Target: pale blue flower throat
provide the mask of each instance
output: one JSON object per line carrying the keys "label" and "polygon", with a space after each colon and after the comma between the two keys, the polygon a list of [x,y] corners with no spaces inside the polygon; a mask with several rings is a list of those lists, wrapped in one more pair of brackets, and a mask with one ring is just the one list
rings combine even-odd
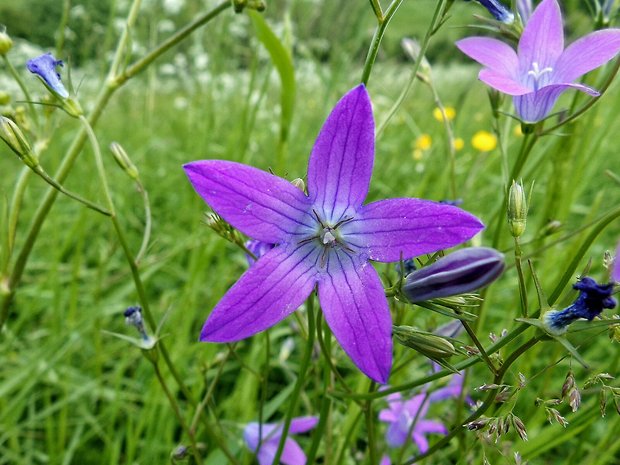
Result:
{"label": "pale blue flower throat", "polygon": [[534,89],[535,91],[539,90],[540,86],[540,79],[546,74],[553,72],[553,67],[547,67],[540,69],[538,62],[533,62],[530,70],[527,74],[528,76],[532,76],[534,85]]}

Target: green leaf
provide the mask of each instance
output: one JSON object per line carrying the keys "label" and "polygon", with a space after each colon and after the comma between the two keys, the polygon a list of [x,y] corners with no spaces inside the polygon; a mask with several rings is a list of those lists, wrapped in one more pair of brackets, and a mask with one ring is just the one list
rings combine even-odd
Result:
{"label": "green leaf", "polygon": [[279,75],[282,87],[281,94],[281,110],[280,139],[281,145],[287,141],[295,103],[295,80],[293,62],[290,52],[275,34],[261,15],[255,11],[248,11],[258,39],[263,45],[268,52],[273,63]]}

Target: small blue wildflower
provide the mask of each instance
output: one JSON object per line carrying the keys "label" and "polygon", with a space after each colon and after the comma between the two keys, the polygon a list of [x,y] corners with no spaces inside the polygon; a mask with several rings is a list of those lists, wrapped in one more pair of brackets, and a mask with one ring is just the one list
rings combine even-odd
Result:
{"label": "small blue wildflower", "polygon": [[134,326],[138,331],[142,337],[146,342],[149,338],[144,325],[144,321],[141,313],[142,309],[140,306],[131,306],[126,309],[123,313],[125,317],[125,321],[127,325]]}
{"label": "small blue wildflower", "polygon": [[495,19],[506,24],[511,24],[514,20],[514,14],[501,3],[496,0],[476,0],[483,6],[484,6]]}
{"label": "small blue wildflower", "polygon": [[612,296],[614,283],[602,284],[598,284],[593,278],[585,277],[573,285],[573,288],[581,292],[573,304],[560,311],[556,310],[548,311],[543,318],[545,326],[550,333],[557,335],[563,334],[567,330],[567,326],[576,320],[582,318],[591,321],[605,309],[610,309],[616,307],[616,301]]}
{"label": "small blue wildflower", "polygon": [[406,259],[401,262],[397,262],[395,266],[396,272],[403,276],[406,276],[415,271],[417,268],[416,264],[414,259]]}
{"label": "small blue wildflower", "polygon": [[63,60],[56,60],[51,53],[47,53],[38,57],[28,60],[27,65],[28,70],[41,78],[48,89],[55,95],[60,98],[65,99],[69,97],[69,94],[62,83],[60,75],[56,69],[58,66],[63,67]]}

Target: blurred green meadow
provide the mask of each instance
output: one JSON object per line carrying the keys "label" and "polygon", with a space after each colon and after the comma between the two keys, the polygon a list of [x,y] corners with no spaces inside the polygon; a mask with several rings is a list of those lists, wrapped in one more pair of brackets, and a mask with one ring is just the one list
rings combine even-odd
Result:
{"label": "blurred green meadow", "polygon": [[[305,176],[311,146],[326,116],[343,93],[358,84],[376,21],[367,1],[269,0],[264,18],[292,57],[295,87],[288,139],[281,143],[282,80],[248,15],[228,9],[116,92],[94,128],[102,148],[114,202],[132,250],[140,248],[146,221],[142,201],[133,181],[114,163],[107,146],[118,141],[138,168],[152,208],[152,238],[139,268],[151,307],[172,360],[194,399],[202,399],[214,378],[218,378],[206,409],[210,423],[242,464],[255,463],[254,455],[243,446],[242,429],[262,409],[265,421],[283,418],[302,352],[296,319],[290,317],[269,331],[236,344],[233,356],[226,345],[197,343],[200,329],[211,309],[248,266],[244,253],[205,226],[206,206],[190,186],[180,166],[188,161],[211,158],[244,162],[291,180]],[[188,441],[150,364],[138,348],[106,332],[138,336],[124,321],[123,309],[139,303],[131,273],[108,220],[61,195],[42,227],[0,337],[0,464],[170,464],[172,451]],[[477,332],[485,346],[490,343],[486,335],[515,327],[520,312],[512,239],[505,223],[503,200],[508,175],[523,137],[517,120],[500,117],[501,138],[493,149],[483,152],[471,144],[477,131],[495,131],[487,89],[477,78],[478,67],[458,52],[453,41],[476,32],[474,14],[487,14],[478,4],[457,1],[441,29],[432,37],[426,55],[432,67],[432,81],[442,104],[455,109],[452,130],[464,143],[455,153],[455,196],[450,183],[448,139],[444,124],[432,115],[438,104],[429,87],[417,80],[377,138],[374,176],[367,202],[388,197],[417,197],[435,200],[462,199],[462,206],[490,226],[474,243],[490,246],[499,214],[502,228],[497,248],[506,253],[508,268],[504,276],[484,293],[485,313]],[[520,177],[531,192],[527,231],[522,239],[525,258],[530,258],[547,296],[558,292],[557,308],[566,307],[576,296],[570,285],[586,270],[600,281],[608,280],[602,256],[615,248],[620,232],[618,219],[591,239],[592,223],[620,203],[620,159],[618,149],[620,86],[616,80],[598,103],[579,119],[538,142]],[[587,371],[557,343],[538,344],[511,368],[506,382],[515,384],[520,371],[529,381],[510,402],[529,430],[527,443],[512,431],[497,442],[480,440],[466,429],[428,463],[491,464],[514,464],[517,450],[530,464],[617,464],[620,459],[620,421],[610,397],[607,417],[601,418],[597,388],[583,390],[581,408],[573,414],[565,405],[558,407],[570,425],[549,424],[543,408],[534,406],[534,400],[558,397],[570,366],[580,383],[600,371],[619,376],[620,349],[601,325],[568,337],[591,367]],[[44,100],[45,88],[24,68],[26,59],[50,50],[65,61],[64,83],[70,68],[72,86],[87,113],[99,91],[129,5],[120,0],[105,2],[69,0],[64,43],[56,31],[63,20],[63,2],[0,2],[0,19],[16,44],[8,56],[37,102]],[[423,39],[436,3],[429,0],[405,0],[390,24],[368,84],[377,127],[387,121],[393,104],[410,81],[414,64],[401,47],[402,37]],[[216,3],[210,0],[144,1],[131,39],[132,61]],[[55,171],[81,125],[56,108],[36,106],[42,125],[40,144],[47,144],[40,160],[50,174]],[[89,199],[104,201],[91,150],[87,143],[63,186]],[[0,147],[0,233],[6,234],[10,201],[24,164],[4,145]],[[48,185],[31,175],[20,211],[14,250],[19,251]],[[427,358],[395,344],[395,367],[408,360],[408,366],[391,374],[390,384],[402,384],[429,371]],[[449,320],[425,309],[394,302],[395,322],[430,330]],[[328,446],[337,451],[352,420],[347,399],[334,398]],[[362,420],[353,429],[340,463],[369,463],[365,454],[366,426]],[[588,11],[580,2],[564,2],[570,41],[590,28]],[[311,374],[299,409],[309,414],[318,412],[322,382],[318,371]],[[202,423],[196,425],[206,464],[229,463]],[[0,89],[12,97],[2,111],[27,105],[5,67],[0,69]],[[195,409],[164,366],[161,372],[188,422]],[[473,388],[491,381],[482,363],[468,370],[466,390],[477,401],[483,395]],[[336,362],[346,376],[355,376],[355,367],[334,343]],[[398,279],[393,265],[376,264],[385,284]],[[436,414],[452,427],[467,414],[438,410]],[[539,309],[532,277],[525,266],[530,308]],[[555,110],[587,101],[568,91]],[[590,73],[586,82],[597,88],[604,72]],[[572,264],[583,243],[586,251]],[[268,389],[263,375],[268,361]],[[382,442],[383,424],[376,435]],[[512,112],[508,99],[502,108]],[[375,410],[386,404],[377,399]]]}

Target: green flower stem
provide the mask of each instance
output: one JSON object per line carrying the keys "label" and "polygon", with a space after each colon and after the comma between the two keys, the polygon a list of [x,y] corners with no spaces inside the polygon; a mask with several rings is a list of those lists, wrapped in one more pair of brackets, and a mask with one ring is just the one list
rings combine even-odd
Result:
{"label": "green flower stem", "polygon": [[124,28],[116,48],[114,57],[108,73],[108,81],[112,81],[119,73],[122,60],[124,59],[125,53],[130,43],[130,32],[137,20],[141,4],[141,0],[133,0],[132,4],[130,8]]}
{"label": "green flower stem", "polygon": [[[114,92],[131,77],[143,70],[145,66],[153,61],[175,44],[186,37],[198,27],[212,19],[229,6],[231,2],[225,2],[190,24],[162,44],[148,55],[148,63],[137,62],[132,69],[131,74],[125,73],[121,79],[111,72],[109,76],[96,99],[93,109],[88,118],[89,126],[94,127]],[[9,309],[22,276],[29,257],[42,226],[54,203],[58,194],[56,189],[50,188],[45,195],[36,211],[22,248],[18,256],[7,284],[8,291],[0,296],[0,329],[4,326],[9,313]],[[67,177],[83,147],[87,139],[86,131],[82,128],[75,137],[54,177],[61,184]],[[122,51],[128,39],[127,29],[120,40],[116,52],[114,64],[120,63],[122,56]],[[128,27],[132,24],[131,17],[137,15],[139,0],[135,0],[127,23]],[[115,70],[113,65],[111,71]]]}
{"label": "green flower stem", "polygon": [[[321,345],[321,349],[323,357],[323,390],[319,415],[319,421],[313,432],[311,445],[307,455],[307,463],[311,464],[315,463],[315,459],[321,439],[326,436],[326,428],[331,409],[332,399],[328,394],[331,384],[331,375],[333,367],[331,359],[331,338],[328,334],[325,338],[322,335],[322,322],[321,313],[317,311],[317,321],[316,323],[317,335]],[[326,463],[329,463],[329,441],[326,441],[325,450],[326,448],[325,459]]]}
{"label": "green flower stem", "polygon": [[35,124],[38,128],[39,124],[39,119],[38,114],[35,109],[31,96],[21,77],[17,72],[12,64],[5,53],[2,57],[6,66],[14,80],[16,81],[23,93],[28,105],[31,116],[34,118]]}
{"label": "green flower stem", "polygon": [[48,175],[43,168],[39,165],[31,169],[47,183],[54,188],[68,197],[77,201],[81,203],[87,207],[93,210],[106,216],[110,216],[113,214],[106,209],[82,197],[67,190],[59,183]]}
{"label": "green flower stem", "polygon": [[377,17],[378,24],[373,37],[366,59],[363,70],[361,81],[363,84],[367,85],[382,40],[388,25],[395,13],[404,0],[393,0],[387,9],[385,13],[381,13],[381,8],[377,0],[371,0],[371,4],[374,12]]}
{"label": "green flower stem", "polygon": [[145,224],[143,237],[141,245],[139,250],[136,255],[135,260],[136,264],[140,264],[146,253],[150,240],[152,228],[152,218],[149,198],[148,193],[140,181],[136,181],[138,190],[142,198],[144,206],[145,220]]}
{"label": "green flower stem", "polygon": [[386,117],[378,127],[376,133],[376,139],[382,134],[390,120],[395,114],[404,101],[415,81],[423,58],[429,45],[430,39],[439,25],[446,2],[446,0],[440,0],[437,4],[429,27],[425,34],[424,38],[421,44],[419,56],[415,63],[408,82],[394,104],[390,109]]}
{"label": "green flower stem", "polygon": [[514,237],[515,249],[514,247],[515,265],[517,270],[519,285],[519,291],[521,303],[521,313],[522,317],[527,318],[528,316],[528,309],[527,292],[525,280],[524,275],[522,268],[522,252],[520,244],[520,241],[518,237]]}
{"label": "green flower stem", "polygon": [[[147,296],[139,271],[137,264],[130,250],[120,222],[116,214],[114,204],[110,192],[100,149],[96,136],[86,117],[81,116],[80,119],[91,143],[95,157],[97,169],[104,193],[108,208],[112,214],[110,217],[119,242],[120,243],[131,270],[135,288],[146,319],[151,331],[155,331],[157,327],[156,323],[150,308]],[[186,386],[171,359],[164,343],[160,340],[158,345],[164,359],[171,373],[177,382],[179,386],[191,404],[195,406],[196,402]]]}
{"label": "green flower stem", "polygon": [[347,445],[349,444],[358,424],[361,419],[363,414],[363,410],[359,410],[355,416],[352,420],[349,428],[346,433],[340,446],[337,453],[336,460],[332,463],[337,464],[344,463],[343,458],[344,454],[347,449]]}
{"label": "green flower stem", "polygon": [[[363,409],[366,424],[367,438],[369,462],[371,464],[378,464],[377,455],[375,440],[375,425],[374,410],[372,406],[372,399],[368,399],[365,403]],[[371,393],[376,391],[376,383],[371,382],[369,386],[368,392]]]}
{"label": "green flower stem", "polygon": [[59,25],[57,29],[57,34],[55,48],[56,56],[59,57],[63,55],[64,51],[64,47],[66,35],[65,33],[69,19],[70,12],[71,8],[71,0],[64,0],[63,3],[61,19]]}
{"label": "green flower stem", "polygon": [[583,242],[580,248],[576,251],[570,264],[566,269],[555,288],[552,292],[549,298],[550,304],[553,304],[560,296],[567,283],[573,278],[573,275],[583,257],[597,236],[602,232],[604,228],[612,222],[620,218],[620,205],[607,213],[598,221],[596,226],[590,233]]}
{"label": "green flower stem", "polygon": [[484,348],[473,330],[467,321],[461,320],[461,323],[479,351],[482,358],[487,365],[490,371],[495,375],[497,374],[497,369]]}
{"label": "green flower stem", "polygon": [[232,3],[228,0],[226,0],[211,10],[201,15],[193,21],[167,39],[145,56],[129,66],[124,71],[113,78],[113,82],[117,85],[121,85],[129,79],[141,72],[164,53],[182,41],[197,29],[212,20],[218,15],[232,6]]}
{"label": "green flower stem", "polygon": [[2,266],[2,274],[5,275],[8,271],[10,260],[14,246],[20,210],[24,195],[32,170],[26,166],[24,166],[20,174],[15,187],[11,201],[9,213],[6,262]]}
{"label": "green flower stem", "polygon": [[181,427],[190,440],[191,448],[192,453],[197,464],[202,464],[203,460],[199,452],[195,438],[195,436],[187,424],[180,410],[180,408],[175,398],[168,387],[162,375],[157,362],[153,360],[152,364],[157,378],[174,412]]}
{"label": "green flower stem", "polygon": [[340,383],[345,391],[352,392],[346,383],[346,381],[339,372],[333,362],[331,358],[331,351],[329,348],[330,335],[328,333],[326,337],[323,336],[322,325],[321,313],[317,311],[317,321],[316,325],[317,329],[317,338],[322,352],[325,356],[324,360],[331,372],[333,373]]}
{"label": "green flower stem", "polygon": [[314,300],[314,295],[311,295],[307,302],[308,338],[307,338],[305,351],[300,365],[299,372],[289,403],[289,406],[283,426],[281,436],[276,453],[272,465],[279,465],[283,450],[293,416],[294,416],[310,363],[314,345],[315,327]]}
{"label": "green flower stem", "polygon": [[[405,465],[410,465],[430,456],[447,445],[454,437],[462,432],[463,426],[477,419],[485,413],[495,402],[495,397],[500,388],[497,388],[489,391],[487,396],[482,405],[461,424],[458,425],[445,436],[431,447],[424,453],[414,457],[405,463]],[[538,336],[530,339],[514,351],[506,360],[498,372],[493,381],[494,384],[502,384],[503,378],[510,366],[523,354],[541,340]]]}

